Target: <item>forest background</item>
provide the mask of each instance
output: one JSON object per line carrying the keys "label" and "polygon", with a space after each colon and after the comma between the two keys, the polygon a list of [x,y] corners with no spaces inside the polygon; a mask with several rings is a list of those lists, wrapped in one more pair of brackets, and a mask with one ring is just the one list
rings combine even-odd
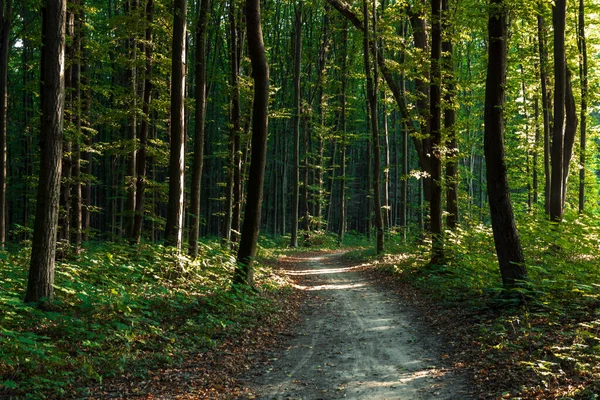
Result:
{"label": "forest background", "polygon": [[[261,230],[261,248],[313,246],[376,241],[374,253],[389,255],[381,262],[419,284],[436,288],[443,300],[476,302],[482,297],[515,313],[539,307],[539,325],[560,320],[574,352],[553,351],[523,366],[549,382],[596,377],[600,343],[598,336],[598,182],[599,4],[594,1],[495,1],[461,0],[424,3],[400,1],[352,2],[328,1],[261,1],[263,38],[270,71],[269,128]],[[0,0],[0,129],[0,241],[4,245],[2,281],[2,376],[6,390],[55,384],[64,391],[75,383],[72,372],[60,379],[36,373],[36,357],[51,357],[58,364],[65,349],[51,345],[62,330],[87,337],[71,324],[76,313],[95,317],[105,307],[120,317],[144,314],[130,305],[143,303],[122,280],[154,278],[170,307],[186,307],[189,292],[221,293],[215,303],[258,301],[248,294],[227,298],[243,223],[252,149],[253,82],[243,1],[75,0],[66,3],[64,132],[57,228],[56,311],[35,310],[21,304],[27,282],[23,269],[29,264],[41,165],[42,99],[42,2],[34,0]],[[522,254],[504,264],[490,205],[496,198],[485,176],[505,168],[510,189],[511,213],[498,213],[519,229]],[[486,91],[494,84],[504,90],[501,123],[502,163],[486,163]],[[491,24],[497,13],[505,28],[506,82],[500,75],[490,84]],[[101,380],[118,351],[101,361],[74,359],[88,366],[91,378]],[[145,320],[146,334],[171,339],[159,317],[154,324]],[[224,322],[208,312],[193,328],[214,330]],[[80,346],[97,346],[96,339],[79,339]],[[133,333],[132,323],[112,326]],[[506,296],[506,288],[516,291],[518,296]],[[121,339],[135,342],[139,333]],[[500,261],[501,274],[490,267]],[[175,276],[179,289],[169,288]]]}

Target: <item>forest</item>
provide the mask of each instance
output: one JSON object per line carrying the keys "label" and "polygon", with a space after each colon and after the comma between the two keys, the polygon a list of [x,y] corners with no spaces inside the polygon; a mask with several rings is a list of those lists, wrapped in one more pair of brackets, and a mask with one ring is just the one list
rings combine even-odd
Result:
{"label": "forest", "polygon": [[[593,0],[7,0],[0,0],[0,398],[154,398],[258,398],[240,376],[289,334],[289,327],[312,318],[305,310],[315,299],[309,278],[296,270],[314,268],[323,286],[335,286],[319,267],[363,271],[340,286],[354,287],[371,275],[380,293],[398,292],[394,301],[418,310],[419,320],[452,345],[440,350],[449,370],[468,376],[465,398],[596,399],[600,391],[600,3]],[[163,371],[198,364],[187,384]],[[332,399],[352,384],[325,390]],[[461,398],[454,387],[446,398]]]}

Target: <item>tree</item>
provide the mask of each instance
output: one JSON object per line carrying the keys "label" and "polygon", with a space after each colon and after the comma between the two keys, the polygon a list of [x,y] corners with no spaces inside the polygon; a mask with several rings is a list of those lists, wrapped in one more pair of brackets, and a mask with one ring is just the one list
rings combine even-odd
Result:
{"label": "tree", "polygon": [[170,155],[169,170],[169,193],[165,234],[165,245],[181,249],[183,236],[184,197],[185,143],[185,113],[184,108],[186,61],[186,26],[187,0],[174,0],[173,50],[172,61],[171,96],[171,127]]}
{"label": "tree", "polygon": [[504,112],[507,59],[507,29],[506,6],[503,0],[491,0],[489,6],[488,37],[489,36],[487,73],[485,95],[484,124],[484,148],[486,164],[488,193],[491,219],[495,245],[504,286],[508,288],[513,287],[520,281],[527,278],[527,272],[524,264],[524,259],[514,217],[509,189],[505,156],[504,137]]}
{"label": "tree", "polygon": [[431,264],[440,264],[443,260],[443,218],[442,195],[443,191],[442,178],[441,129],[441,81],[442,77],[441,73],[442,31],[442,23],[441,18],[442,4],[442,0],[431,0],[432,14],[431,69],[430,100],[430,133],[431,175],[430,219],[432,239],[432,245]]}
{"label": "tree", "polygon": [[580,154],[579,193],[579,212],[582,213],[585,207],[585,183],[586,161],[586,147],[587,125],[587,113],[588,91],[589,82],[588,81],[588,69],[587,48],[585,30],[585,13],[584,0],[579,0],[578,32],[578,47],[580,55],[580,67],[581,95],[580,124]]}
{"label": "tree", "polygon": [[[140,144],[137,152],[136,169],[135,208],[133,220],[133,227],[130,234],[130,241],[134,243],[139,243],[141,238],[145,211],[145,192],[147,177],[147,169],[148,139],[150,119],[150,106],[152,98],[153,82],[152,84],[153,56],[153,34],[154,0],[147,0],[145,12],[146,18],[145,41],[143,48],[145,55],[144,89],[143,91],[142,120],[140,126],[139,138]],[[192,199],[194,194],[192,190]]]}
{"label": "tree", "polygon": [[261,212],[267,153],[268,122],[269,84],[269,69],[265,52],[261,23],[260,0],[246,0],[246,21],[247,27],[248,49],[252,67],[252,74],[254,82],[254,95],[252,121],[252,159],[250,165],[245,213],[240,244],[237,256],[238,267],[235,271],[234,283],[253,285],[253,274],[252,263],[255,256],[258,238],[260,230]]}
{"label": "tree", "polygon": [[552,137],[551,158],[551,180],[550,203],[550,219],[555,222],[561,222],[563,215],[563,192],[565,189],[563,185],[564,161],[564,142],[565,110],[567,83],[565,44],[566,4],[566,0],[557,0],[553,9],[554,16],[553,20],[554,24],[554,72],[555,77],[554,98],[554,117]]}
{"label": "tree", "polygon": [[51,300],[54,295],[53,290],[56,246],[58,222],[60,182],[63,144],[63,131],[65,92],[64,86],[65,58],[66,0],[47,0],[42,10],[42,20],[41,85],[41,105],[40,170],[31,258],[25,302],[35,302],[45,299]]}
{"label": "tree", "polygon": [[294,91],[293,138],[294,153],[293,160],[294,165],[293,186],[292,205],[291,209],[292,217],[291,238],[290,247],[298,247],[298,225],[299,203],[300,167],[300,122],[301,106],[300,102],[301,96],[300,78],[301,72],[302,40],[302,0],[296,5],[295,40],[294,71]]}
{"label": "tree", "polygon": [[0,246],[3,248],[6,240],[6,197],[7,175],[7,150],[6,146],[7,140],[7,124],[8,92],[8,76],[10,41],[10,36],[12,24],[12,0],[0,0]]}
{"label": "tree", "polygon": [[[366,76],[368,105],[370,108],[370,117],[372,136],[373,160],[373,189],[375,218],[377,233],[376,249],[378,254],[384,252],[384,233],[381,203],[380,183],[381,181],[381,162],[379,138],[378,107],[377,101],[378,93],[378,74],[377,65],[376,61],[371,69],[369,45],[373,43],[374,49],[374,60],[377,60],[377,38],[370,39],[369,22],[369,13],[367,0],[363,0],[364,37],[363,41],[364,63]],[[373,35],[376,36],[376,9],[374,2],[373,17]]]}
{"label": "tree", "polygon": [[198,256],[198,242],[200,222],[200,216],[201,182],[204,159],[205,124],[206,104],[206,40],[207,32],[209,0],[201,0],[199,14],[196,27],[196,57],[195,61],[196,65],[195,94],[196,101],[195,106],[195,119],[194,156],[192,174],[191,201],[190,208],[191,224],[189,236],[189,253],[192,258]]}

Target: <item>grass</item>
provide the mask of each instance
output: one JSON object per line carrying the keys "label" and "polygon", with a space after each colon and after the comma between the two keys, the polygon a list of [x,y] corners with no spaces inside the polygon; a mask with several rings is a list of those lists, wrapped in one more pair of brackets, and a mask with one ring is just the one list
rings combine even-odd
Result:
{"label": "grass", "polygon": [[[223,337],[261,323],[261,316],[273,314],[279,306],[266,293],[286,290],[286,282],[272,273],[270,268],[257,266],[256,278],[262,293],[230,289],[235,258],[216,243],[204,243],[199,259],[194,261],[156,245],[145,244],[137,246],[110,244],[89,247],[73,261],[56,263],[56,298],[49,312],[22,303],[26,283],[29,249],[5,255],[0,264],[0,397],[39,398],[86,395],[85,391],[77,388],[125,373],[144,375],[149,368],[179,363],[188,354],[216,346]],[[264,256],[269,256],[268,251],[263,249]]]}

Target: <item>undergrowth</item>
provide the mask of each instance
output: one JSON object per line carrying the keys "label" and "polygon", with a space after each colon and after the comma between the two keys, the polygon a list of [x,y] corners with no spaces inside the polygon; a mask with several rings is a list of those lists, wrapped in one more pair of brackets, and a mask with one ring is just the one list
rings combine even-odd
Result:
{"label": "undergrowth", "polygon": [[466,313],[474,335],[473,342],[479,345],[482,356],[487,358],[492,369],[502,365],[498,360],[504,360],[516,370],[520,380],[512,390],[496,395],[511,398],[552,398],[596,399],[600,394],[600,275],[599,260],[600,226],[590,216],[570,216],[558,227],[552,226],[543,218],[524,216],[519,223],[519,230],[524,251],[529,278],[521,287],[524,303],[515,301],[515,296],[504,296],[491,228],[480,224],[471,224],[446,233],[446,264],[429,266],[429,243],[402,245],[399,237],[388,238],[388,249],[393,249],[392,253],[378,259],[371,254],[366,257],[378,260],[382,267],[427,293],[434,302],[450,309],[460,309]]}
{"label": "undergrowth", "polygon": [[[215,243],[204,243],[198,260],[192,260],[157,245],[144,244],[137,246],[110,244],[91,246],[71,261],[57,263],[55,288],[56,296],[49,310],[44,311],[23,303],[30,252],[27,248],[5,256],[0,263],[0,397],[39,398],[54,398],[66,396],[86,396],[79,388],[123,373],[144,375],[149,368],[178,363],[188,354],[216,346],[221,338],[260,323],[262,317],[273,313],[278,305],[268,293],[287,289],[286,282],[268,269],[257,264],[255,276],[260,292],[232,289],[231,280],[235,263],[234,257]],[[269,257],[269,250],[262,249],[263,256]]]}

